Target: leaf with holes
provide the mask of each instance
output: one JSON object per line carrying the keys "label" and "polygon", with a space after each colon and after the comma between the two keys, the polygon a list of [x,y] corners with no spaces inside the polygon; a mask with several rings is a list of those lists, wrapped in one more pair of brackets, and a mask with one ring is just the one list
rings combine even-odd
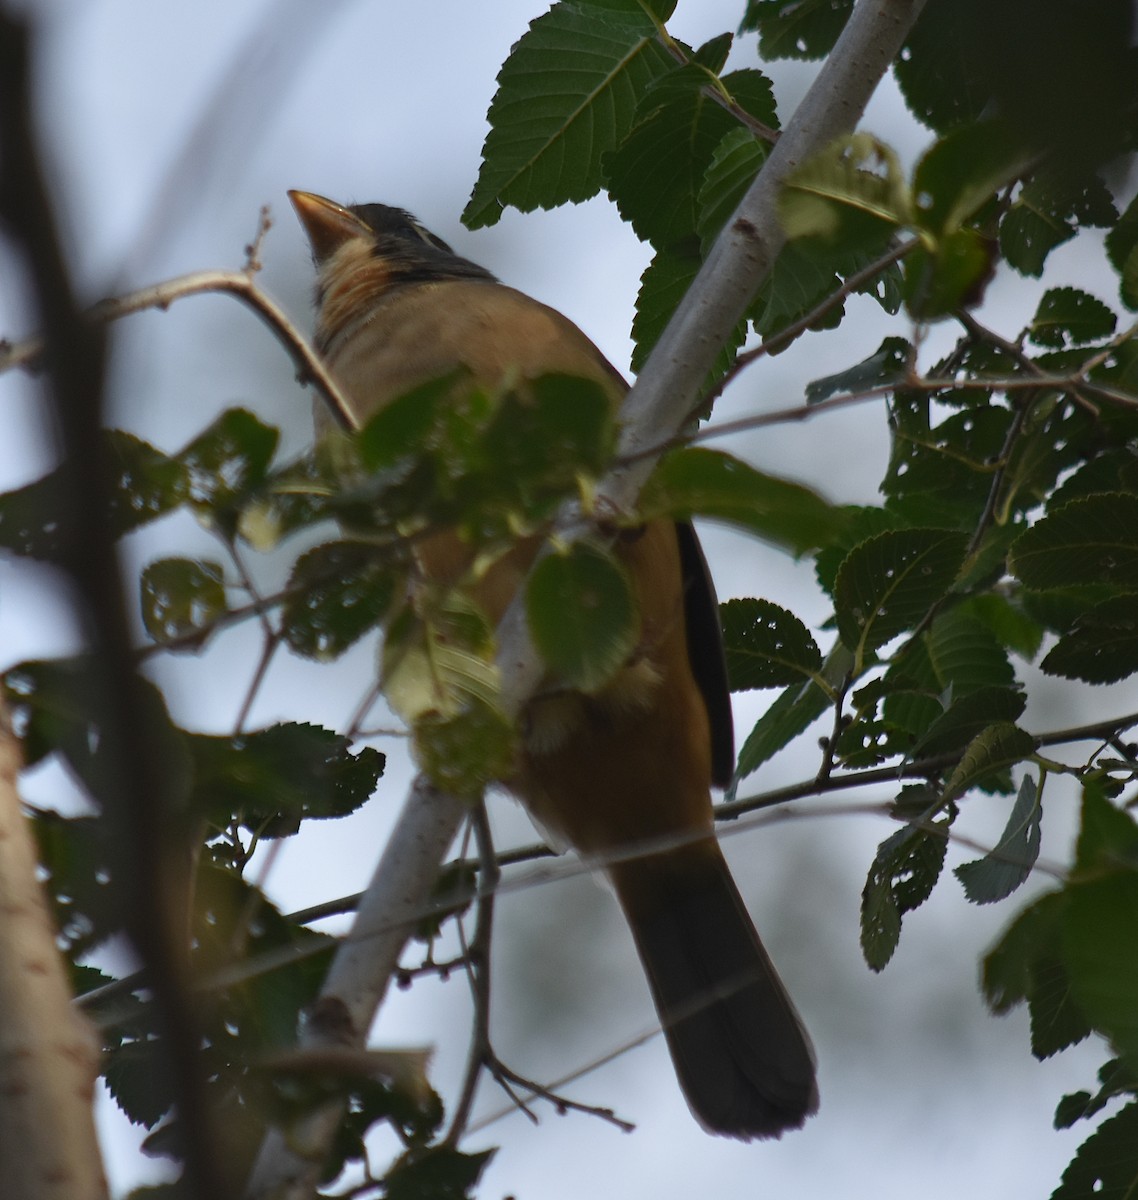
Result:
{"label": "leaf with holes", "polygon": [[793,613],[769,601],[758,599],[735,599],[720,605],[720,613],[730,688],[734,692],[792,684],[812,677],[823,668],[821,651],[805,626]]}
{"label": "leaf with holes", "polygon": [[937,529],[902,529],[883,532],[856,546],[841,564],[835,582],[836,617],[841,638],[860,660],[899,634],[918,625],[935,603],[945,597],[963,563],[966,541],[964,534]]}

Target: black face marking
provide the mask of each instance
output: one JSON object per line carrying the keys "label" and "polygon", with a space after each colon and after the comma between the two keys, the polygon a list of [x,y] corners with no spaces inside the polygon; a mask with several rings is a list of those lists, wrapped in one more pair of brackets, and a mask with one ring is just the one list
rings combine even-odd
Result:
{"label": "black face marking", "polygon": [[406,281],[448,278],[480,278],[493,280],[494,276],[484,268],[455,254],[449,245],[417,222],[411,214],[400,208],[374,203],[352,206],[349,210],[366,223],[376,236],[375,255],[390,262],[399,278]]}

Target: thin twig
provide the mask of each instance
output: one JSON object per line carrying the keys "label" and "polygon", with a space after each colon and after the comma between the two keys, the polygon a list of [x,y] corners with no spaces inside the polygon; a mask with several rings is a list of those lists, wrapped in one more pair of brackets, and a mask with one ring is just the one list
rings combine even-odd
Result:
{"label": "thin twig", "polygon": [[[351,409],[325,366],[307,340],[278,305],[268,297],[245,271],[218,270],[196,272],[138,290],[123,296],[98,302],[82,315],[89,324],[104,324],[149,309],[167,309],[175,302],[190,296],[219,293],[232,295],[253,310],[272,331],[296,365],[300,382],[312,385],[327,404],[333,416],[344,429],[353,430],[358,426]],[[40,364],[45,350],[44,339],[36,337],[17,343],[0,341],[0,373],[16,367],[33,368]]]}

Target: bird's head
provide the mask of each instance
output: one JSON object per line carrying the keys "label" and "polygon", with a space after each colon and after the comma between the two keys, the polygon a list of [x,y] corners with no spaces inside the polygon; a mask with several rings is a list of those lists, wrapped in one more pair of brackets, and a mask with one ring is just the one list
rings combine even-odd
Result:
{"label": "bird's head", "polygon": [[346,206],[313,193],[293,189],[288,194],[308,237],[317,269],[317,345],[324,345],[371,309],[372,305],[392,288],[452,279],[495,280],[488,270],[455,254],[449,245],[419,224],[412,215],[403,209],[376,203]]}

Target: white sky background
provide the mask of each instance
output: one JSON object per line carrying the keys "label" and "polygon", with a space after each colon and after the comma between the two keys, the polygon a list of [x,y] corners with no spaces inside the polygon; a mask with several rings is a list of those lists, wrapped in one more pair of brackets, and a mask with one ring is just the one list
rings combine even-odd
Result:
{"label": "white sky background", "polygon": [[[81,287],[89,300],[199,268],[240,265],[264,202],[277,220],[263,248],[262,285],[307,329],[312,267],[284,193],[293,186],[351,202],[378,200],[406,207],[463,254],[574,318],[622,370],[639,276],[650,257],[606,201],[525,216],[509,210],[499,226],[470,235],[457,222],[475,177],[498,66],[542,6],[541,0],[498,0],[493,4],[197,0],[192,6],[125,0],[41,0],[40,122]],[[539,1104],[540,1126],[515,1113],[467,1140],[466,1149],[502,1146],[478,1190],[482,1197],[786,1196],[940,1200],[967,1194],[1015,1199],[1048,1195],[1085,1131],[1051,1132],[1053,1107],[1063,1092],[1091,1086],[1104,1048],[1087,1045],[1040,1066],[1029,1055],[1026,1015],[990,1018],[975,989],[978,955],[1021,906],[971,907],[947,871],[930,904],[906,920],[899,953],[880,977],[869,973],[858,951],[857,902],[874,846],[893,829],[878,817],[830,816],[782,822],[727,838],[726,847],[765,938],[812,1032],[820,1062],[822,1113],[780,1143],[745,1146],[705,1136],[688,1115],[660,1037],[567,1089],[638,1123],[632,1136],[586,1116],[559,1117]],[[499,1050],[513,1068],[549,1082],[641,1032],[653,1014],[628,935],[608,894],[577,878],[511,892],[500,903],[495,949],[494,1029]],[[231,299],[204,297],[132,319],[117,330],[112,391],[118,423],[174,451],[225,407],[242,403],[283,428],[292,450],[307,438],[309,402],[271,336]],[[802,479],[839,501],[874,503],[886,451],[881,406],[868,406],[734,440],[730,447],[757,465]],[[283,850],[266,878],[270,894],[287,910],[362,888],[411,773],[397,743],[388,745],[390,769],[377,798],[350,820],[322,825]],[[805,382],[871,354],[889,328],[872,301],[857,299],[839,335],[813,335],[747,374],[716,412],[723,419],[800,402]],[[375,1035],[384,1044],[438,1043],[433,1079],[449,1105],[462,1068],[469,1025],[466,985],[459,977],[393,995]],[[279,660],[256,704],[253,725],[293,718],[343,726],[374,669],[374,642],[330,668]],[[259,645],[239,631],[219,638],[213,653],[161,668],[176,720],[210,732],[231,730]],[[704,533],[720,596],[765,595],[817,626],[827,613],[807,565],[714,527]],[[0,666],[72,646],[71,619],[45,573],[0,561]],[[34,380],[0,376],[6,435],[0,448],[0,489],[35,479],[51,461]],[[118,1192],[162,1172],[135,1152],[136,1136],[108,1103],[102,1112],[108,1167]],[[1052,686],[1033,699],[1024,722],[1035,731],[1083,722],[1127,704],[1119,689],[1096,689],[1094,710],[1071,710]],[[732,0],[682,0],[671,30],[694,45],[736,24],[743,5]],[[887,84],[864,124],[912,159],[928,140]],[[1053,278],[1116,299],[1093,237],[1055,254]],[[215,552],[209,538],[180,516],[135,542],[138,558]],[[984,319],[1013,335],[1028,316],[1037,284],[1011,280],[992,288]],[[0,337],[31,333],[9,247],[0,241]],[[811,736],[771,763],[743,794],[810,777],[818,765]],[[1043,855],[1066,861],[1075,796],[1049,785]],[[992,844],[1011,802],[972,799],[963,828]],[[772,66],[784,123],[814,67]],[[532,839],[520,811],[504,800],[493,811],[504,841]],[[39,773],[27,786],[39,803],[55,802],[64,783],[57,774]],[[774,693],[735,698],[742,735]],[[477,1112],[494,1113],[504,1101],[492,1083],[483,1083]],[[732,67],[757,63],[753,37],[736,44]],[[242,46],[246,53],[222,104],[216,92]],[[951,846],[949,866],[975,855]],[[379,1141],[376,1167],[395,1146]]]}

